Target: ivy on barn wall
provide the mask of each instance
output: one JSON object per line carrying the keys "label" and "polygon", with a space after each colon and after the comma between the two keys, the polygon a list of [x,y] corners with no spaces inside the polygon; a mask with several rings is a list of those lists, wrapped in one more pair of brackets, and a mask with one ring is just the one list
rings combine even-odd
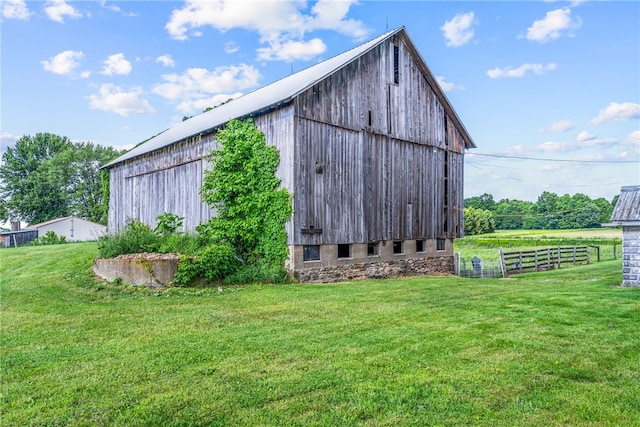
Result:
{"label": "ivy on barn wall", "polygon": [[247,264],[259,266],[283,266],[288,257],[287,236],[284,224],[292,217],[291,196],[286,189],[280,187],[281,180],[274,175],[281,159],[278,152],[274,147],[267,145],[264,134],[259,131],[251,119],[241,120],[232,120],[215,136],[221,148],[213,150],[209,158],[213,166],[205,173],[201,196],[208,205],[216,210],[218,214],[200,228],[235,247],[236,253]]}

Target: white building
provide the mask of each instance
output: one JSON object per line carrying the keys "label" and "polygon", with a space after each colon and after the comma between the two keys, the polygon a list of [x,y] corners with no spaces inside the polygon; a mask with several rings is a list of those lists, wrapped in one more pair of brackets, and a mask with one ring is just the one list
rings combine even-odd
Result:
{"label": "white building", "polygon": [[105,234],[107,227],[98,223],[75,217],[64,217],[28,226],[25,230],[37,230],[39,237],[44,235],[49,231],[55,232],[57,236],[64,236],[68,242],[97,240],[101,236]]}

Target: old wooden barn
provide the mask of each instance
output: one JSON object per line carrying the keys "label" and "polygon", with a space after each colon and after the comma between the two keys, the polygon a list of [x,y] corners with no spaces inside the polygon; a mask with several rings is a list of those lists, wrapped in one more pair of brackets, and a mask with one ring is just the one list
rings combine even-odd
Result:
{"label": "old wooden barn", "polygon": [[453,238],[463,235],[463,151],[476,146],[403,27],[398,28],[359,46],[183,122],[159,134],[109,164],[111,190],[109,212],[109,231],[121,229],[130,217],[154,226],[157,215],[168,212],[183,216],[186,229],[191,230],[215,214],[201,200],[199,193],[208,164],[205,158],[216,145],[215,134],[229,119],[250,117],[265,135],[267,143],[279,149],[281,160],[277,174],[293,197],[293,214],[286,226],[290,251],[289,267],[302,280],[326,281],[363,277],[380,277],[406,272],[429,273],[453,272]]}

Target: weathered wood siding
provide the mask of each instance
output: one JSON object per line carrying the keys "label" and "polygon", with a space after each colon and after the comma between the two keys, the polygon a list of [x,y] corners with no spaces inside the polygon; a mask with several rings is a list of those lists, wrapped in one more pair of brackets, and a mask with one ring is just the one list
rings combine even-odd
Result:
{"label": "weathered wood siding", "polygon": [[[157,224],[156,216],[169,212],[184,217],[183,225],[186,230],[194,230],[196,226],[209,220],[216,213],[202,202],[200,193],[203,183],[204,173],[210,166],[206,159],[212,149],[219,147],[212,134],[189,139],[141,157],[117,165],[110,170],[109,232],[124,228],[128,219],[137,219],[153,227]],[[293,134],[292,107],[285,107],[278,110],[254,118],[257,128],[264,132],[268,144],[275,146],[280,152],[281,160],[277,173],[283,184],[292,192],[293,188],[292,166],[293,158],[291,138]],[[287,224],[289,232],[292,224]]]}
{"label": "weathered wood siding", "polygon": [[295,101],[295,126],[296,138],[295,161],[294,244],[311,244],[359,243],[395,239],[450,238],[462,233],[463,181],[463,154],[465,143],[418,65],[400,39],[395,41],[397,56],[396,62],[393,41],[384,43],[299,95]]}

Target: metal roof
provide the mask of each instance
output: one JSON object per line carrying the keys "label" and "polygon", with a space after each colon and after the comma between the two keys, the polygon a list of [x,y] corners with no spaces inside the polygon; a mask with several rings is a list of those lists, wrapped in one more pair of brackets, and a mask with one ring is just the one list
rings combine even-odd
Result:
{"label": "metal roof", "polygon": [[626,186],[621,188],[621,192],[611,217],[611,221],[620,225],[627,222],[640,222],[640,186]]}
{"label": "metal roof", "polygon": [[[289,103],[299,94],[369,51],[377,45],[392,36],[401,32],[406,35],[405,27],[399,27],[352,49],[260,88],[199,115],[195,116],[172,127],[151,138],[103,167],[108,168],[125,161],[166,147],[191,137],[212,133],[231,119],[247,117]],[[439,87],[435,88],[444,100],[445,107],[449,110],[454,111]],[[461,129],[471,146],[476,147],[460,122]],[[420,56],[419,61],[424,62]],[[459,122],[457,115],[455,119]]]}

